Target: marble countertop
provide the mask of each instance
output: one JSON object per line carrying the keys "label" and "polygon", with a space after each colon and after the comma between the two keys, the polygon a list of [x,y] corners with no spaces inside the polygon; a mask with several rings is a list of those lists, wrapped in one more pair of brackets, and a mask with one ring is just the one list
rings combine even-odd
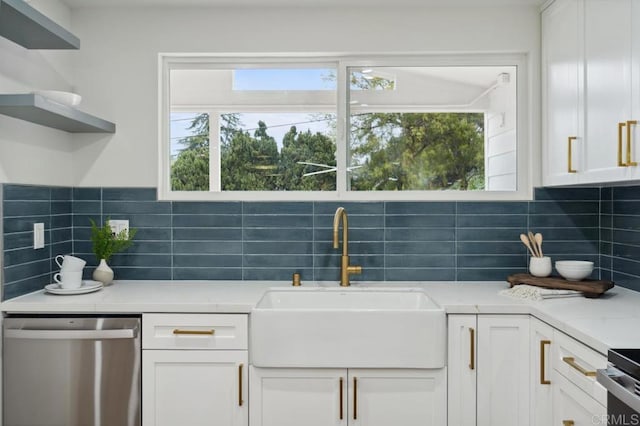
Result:
{"label": "marble countertop", "polygon": [[[530,314],[605,354],[609,348],[640,348],[640,329],[637,325],[640,318],[640,293],[619,287],[614,288],[598,299],[579,297],[556,299],[532,302],[499,295],[499,291],[509,287],[507,282],[374,282],[362,284],[356,282],[351,288],[377,287],[388,288],[418,288],[423,290],[450,314]],[[249,313],[267,289],[277,287],[291,287],[290,282],[266,281],[117,281],[112,285],[93,293],[71,296],[58,296],[39,291],[0,303],[0,310],[6,313],[67,313],[71,314],[88,313],[194,313]],[[303,287],[338,287],[337,282],[304,283]]]}

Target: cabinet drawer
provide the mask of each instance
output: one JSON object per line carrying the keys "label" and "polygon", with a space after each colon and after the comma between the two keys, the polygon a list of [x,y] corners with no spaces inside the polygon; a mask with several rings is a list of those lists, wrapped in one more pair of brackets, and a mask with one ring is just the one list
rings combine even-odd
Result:
{"label": "cabinet drawer", "polygon": [[576,426],[590,426],[598,424],[603,425],[607,423],[605,420],[607,411],[605,406],[601,404],[595,399],[591,397],[555,370],[551,376],[553,391],[553,426],[560,426],[568,424]]}
{"label": "cabinet drawer", "polygon": [[553,357],[552,362],[553,369],[560,373],[567,379],[602,405],[606,405],[607,397],[607,393],[605,388],[597,382],[595,374],[596,370],[606,368],[607,364],[607,360],[605,356],[561,332],[555,330],[552,348]]}
{"label": "cabinet drawer", "polygon": [[144,314],[142,320],[142,349],[194,349],[227,350],[248,349],[247,315],[241,314]]}

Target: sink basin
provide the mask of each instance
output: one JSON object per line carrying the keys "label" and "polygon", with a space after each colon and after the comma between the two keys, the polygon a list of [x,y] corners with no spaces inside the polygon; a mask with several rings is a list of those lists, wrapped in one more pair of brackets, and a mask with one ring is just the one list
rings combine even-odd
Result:
{"label": "sink basin", "polygon": [[445,366],[446,322],[445,311],[422,291],[415,289],[370,289],[314,288],[310,289],[275,289],[267,291],[251,313],[251,343],[252,365],[259,367],[378,368],[440,368]]}

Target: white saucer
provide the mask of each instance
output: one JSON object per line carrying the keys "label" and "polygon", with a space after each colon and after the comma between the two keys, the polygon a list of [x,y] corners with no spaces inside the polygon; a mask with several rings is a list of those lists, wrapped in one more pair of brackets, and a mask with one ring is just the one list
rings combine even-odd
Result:
{"label": "white saucer", "polygon": [[101,282],[89,280],[83,280],[81,287],[77,288],[69,289],[65,289],[61,288],[59,284],[55,283],[51,284],[45,286],[45,290],[50,293],[60,295],[72,295],[83,294],[92,292],[97,291],[103,288],[103,284]]}

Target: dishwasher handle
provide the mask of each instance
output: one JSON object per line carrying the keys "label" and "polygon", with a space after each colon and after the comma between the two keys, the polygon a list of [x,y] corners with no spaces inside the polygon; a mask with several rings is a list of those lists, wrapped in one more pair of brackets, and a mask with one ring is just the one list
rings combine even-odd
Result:
{"label": "dishwasher handle", "polygon": [[634,393],[635,386],[638,382],[621,371],[611,366],[608,367],[610,368],[597,370],[597,380],[610,394],[614,396],[636,412],[640,412],[640,396]]}
{"label": "dishwasher handle", "polygon": [[4,332],[4,338],[42,340],[46,339],[51,340],[98,340],[121,339],[135,339],[138,335],[138,327],[121,329],[92,330],[80,329],[82,330],[39,329],[6,329]]}

